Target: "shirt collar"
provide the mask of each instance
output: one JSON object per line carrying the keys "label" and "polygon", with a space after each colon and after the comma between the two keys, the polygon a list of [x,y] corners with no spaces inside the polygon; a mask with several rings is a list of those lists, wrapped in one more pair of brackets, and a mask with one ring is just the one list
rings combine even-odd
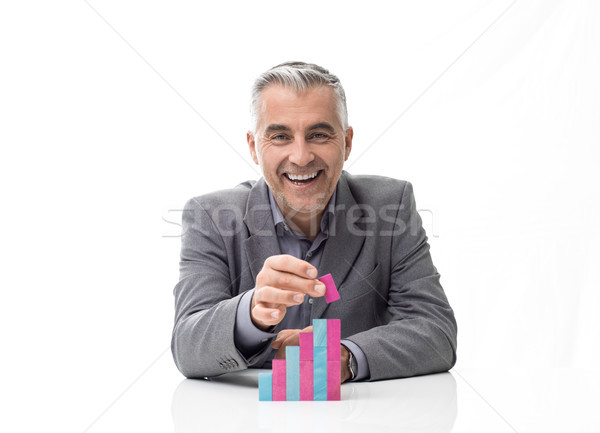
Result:
{"label": "shirt collar", "polygon": [[[268,188],[270,205],[275,228],[278,235],[280,236],[284,230],[289,232],[293,232],[288,225],[276,201],[269,186]],[[329,225],[334,216],[337,191],[337,184],[336,187],[321,219],[320,228],[322,233],[328,234]],[[298,235],[304,237],[303,233]]]}

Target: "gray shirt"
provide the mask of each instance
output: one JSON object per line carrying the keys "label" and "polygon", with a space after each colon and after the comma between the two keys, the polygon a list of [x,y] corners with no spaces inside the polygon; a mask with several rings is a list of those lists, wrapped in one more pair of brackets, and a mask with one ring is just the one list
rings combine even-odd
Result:
{"label": "gray shirt", "polygon": [[[320,264],[324,247],[327,240],[330,221],[334,218],[335,202],[337,192],[336,188],[322,217],[320,225],[320,231],[313,242],[304,235],[293,230],[287,223],[270,190],[269,195],[272,214],[281,254],[288,254],[306,261],[318,269]],[[246,292],[240,300],[237,310],[234,337],[236,346],[247,359],[261,350],[276,334],[262,331],[253,324],[250,313],[251,301],[254,289]],[[282,322],[283,329],[302,329],[310,325],[311,307],[314,300],[309,296],[305,296],[304,302],[299,305],[288,307]],[[354,380],[368,379],[370,375],[367,359],[361,349],[354,343],[348,340],[342,340],[342,344],[349,350],[356,359],[358,367],[358,371]],[[273,348],[268,362],[262,367],[270,367],[270,362],[277,351]]]}

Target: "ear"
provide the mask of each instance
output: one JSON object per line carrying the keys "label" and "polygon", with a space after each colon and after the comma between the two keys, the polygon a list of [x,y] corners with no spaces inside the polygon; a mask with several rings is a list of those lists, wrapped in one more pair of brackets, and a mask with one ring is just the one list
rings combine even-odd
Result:
{"label": "ear", "polygon": [[353,133],[353,129],[352,127],[348,127],[345,134],[345,157],[344,161],[347,161],[349,157],[352,147]]}
{"label": "ear", "polygon": [[254,136],[251,131],[247,131],[247,141],[248,143],[251,156],[255,164],[259,165],[259,163],[257,153],[256,144]]}

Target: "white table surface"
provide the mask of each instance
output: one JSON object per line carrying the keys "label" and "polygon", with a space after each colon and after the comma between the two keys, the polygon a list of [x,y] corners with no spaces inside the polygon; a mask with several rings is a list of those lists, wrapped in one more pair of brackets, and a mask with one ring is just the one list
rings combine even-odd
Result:
{"label": "white table surface", "polygon": [[184,433],[192,432],[267,431],[302,432],[316,431],[339,432],[363,432],[375,427],[376,431],[424,432],[600,432],[600,422],[597,412],[600,407],[600,381],[597,372],[570,369],[510,370],[454,368],[451,372],[413,378],[361,383],[342,384],[342,402],[258,402],[257,378],[259,370],[249,370],[206,380],[185,380],[177,371],[169,354],[165,354],[88,428],[88,432],[153,431]]}

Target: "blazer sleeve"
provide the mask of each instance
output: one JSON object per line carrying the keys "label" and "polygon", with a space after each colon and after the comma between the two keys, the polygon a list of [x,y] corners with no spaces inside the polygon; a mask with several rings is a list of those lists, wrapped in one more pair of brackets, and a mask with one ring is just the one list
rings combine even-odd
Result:
{"label": "blazer sleeve", "polygon": [[234,294],[232,280],[228,264],[227,248],[217,226],[199,200],[195,198],[186,203],[182,217],[182,226],[180,278],[174,289],[175,301],[175,322],[172,335],[171,348],[175,363],[182,374],[189,378],[208,377],[245,369],[249,366],[261,364],[268,353],[262,352],[247,360],[236,348],[234,338],[235,323],[237,308],[242,294]]}
{"label": "blazer sleeve", "polygon": [[416,208],[412,185],[407,182],[405,186],[395,223],[395,231],[391,244],[391,274],[387,305],[390,320],[387,324],[347,337],[360,347],[366,355],[370,371],[370,380],[413,376],[445,371],[453,367],[456,361],[457,327],[454,315],[440,282],[440,276],[432,262],[426,235]]}

